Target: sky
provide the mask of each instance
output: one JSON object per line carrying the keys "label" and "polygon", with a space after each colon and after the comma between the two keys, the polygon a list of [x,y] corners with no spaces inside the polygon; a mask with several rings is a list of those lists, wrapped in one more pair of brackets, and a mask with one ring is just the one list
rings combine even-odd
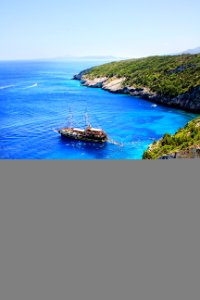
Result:
{"label": "sky", "polygon": [[54,58],[72,56],[107,56],[109,55],[117,57],[141,57],[152,55],[175,53],[200,46],[200,20],[199,16],[200,8],[200,0],[125,0],[102,0],[100,1],[90,0],[7,0],[0,3],[0,60]]}

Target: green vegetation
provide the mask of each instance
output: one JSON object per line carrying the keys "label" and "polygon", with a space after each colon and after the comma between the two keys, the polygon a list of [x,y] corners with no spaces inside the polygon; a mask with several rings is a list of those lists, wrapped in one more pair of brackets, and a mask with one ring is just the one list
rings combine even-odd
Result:
{"label": "green vegetation", "polygon": [[189,90],[189,89],[200,85],[200,54],[192,55],[188,55],[165,56],[156,56],[138,59],[124,60],[125,61],[114,62],[95,67],[88,71],[85,76],[88,78],[93,79],[97,77],[106,77],[110,78],[115,77],[119,78],[124,76],[126,79],[123,86],[136,87],[136,88],[145,87],[161,96],[165,96],[171,98],[175,97]]}
{"label": "green vegetation", "polygon": [[[156,56],[138,59],[125,60],[123,61],[109,63],[95,67],[86,72],[83,78],[90,79],[106,77],[111,81],[116,78],[126,78],[123,83],[124,87],[145,88],[156,95],[167,99],[171,99],[185,93],[191,89],[196,87],[200,87],[200,54],[191,55],[186,53],[185,55],[167,56]],[[190,152],[191,148],[196,148],[200,147],[200,116],[186,124],[186,127],[179,129],[173,136],[167,133],[158,141],[154,141],[143,154],[143,159],[156,159],[164,155],[172,154],[176,152],[182,155],[183,151]],[[198,97],[191,100],[199,101],[199,96],[195,96]],[[186,93],[185,97],[186,101],[188,97]]]}
{"label": "green vegetation", "polygon": [[198,117],[192,120],[193,121],[188,122],[184,128],[180,128],[174,135],[171,135],[167,133],[158,141],[153,142],[143,154],[143,159],[156,159],[160,157],[161,156],[176,152],[183,151],[200,146],[200,117]]}

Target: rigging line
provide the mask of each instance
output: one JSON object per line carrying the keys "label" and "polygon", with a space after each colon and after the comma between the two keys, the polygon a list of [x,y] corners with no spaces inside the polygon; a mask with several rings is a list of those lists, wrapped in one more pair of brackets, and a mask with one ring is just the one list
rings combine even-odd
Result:
{"label": "rigging line", "polygon": [[87,110],[87,106],[86,108],[85,111],[85,121],[86,127],[91,127],[88,114]]}
{"label": "rigging line", "polygon": [[72,106],[68,106],[68,118],[67,116],[68,124],[68,128],[72,128],[73,118],[71,107]]}

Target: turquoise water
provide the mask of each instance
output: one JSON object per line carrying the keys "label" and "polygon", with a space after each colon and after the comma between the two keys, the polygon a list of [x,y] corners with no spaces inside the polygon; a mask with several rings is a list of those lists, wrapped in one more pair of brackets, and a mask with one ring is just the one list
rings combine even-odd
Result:
{"label": "turquoise water", "polygon": [[[179,110],[160,106],[152,107],[152,103],[145,100],[125,95],[117,95],[106,92],[100,89],[89,88],[81,86],[79,81],[70,80],[73,75],[86,68],[99,64],[101,62],[83,62],[79,61],[73,62],[56,62],[28,61],[26,62],[0,62],[0,159],[141,159],[143,152],[154,139],[158,139],[166,132],[173,133],[196,115]],[[92,127],[101,127],[108,135],[111,142],[102,145],[70,140],[64,140],[53,130],[66,125],[69,105],[73,113],[73,121],[74,127],[84,126],[84,114],[86,106],[89,113],[90,120]]]}

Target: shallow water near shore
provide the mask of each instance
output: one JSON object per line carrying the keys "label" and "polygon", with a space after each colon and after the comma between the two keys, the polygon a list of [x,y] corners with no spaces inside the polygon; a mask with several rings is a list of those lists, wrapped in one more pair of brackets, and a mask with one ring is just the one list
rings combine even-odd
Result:
{"label": "shallow water near shore", "polygon": [[[79,81],[72,80],[73,75],[88,67],[94,66],[103,62],[85,61],[64,62],[58,61],[25,61],[17,62],[0,62],[0,159],[141,159],[143,152],[152,141],[159,138],[165,133],[173,133],[197,115],[179,110],[152,104],[146,100],[126,95],[111,94],[100,89],[82,87]],[[66,125],[69,105],[73,114],[73,121],[74,127],[85,127],[84,114],[86,106],[87,108],[92,126],[101,128],[108,134],[109,142],[102,144],[91,143],[61,139],[60,135],[54,130]]]}

